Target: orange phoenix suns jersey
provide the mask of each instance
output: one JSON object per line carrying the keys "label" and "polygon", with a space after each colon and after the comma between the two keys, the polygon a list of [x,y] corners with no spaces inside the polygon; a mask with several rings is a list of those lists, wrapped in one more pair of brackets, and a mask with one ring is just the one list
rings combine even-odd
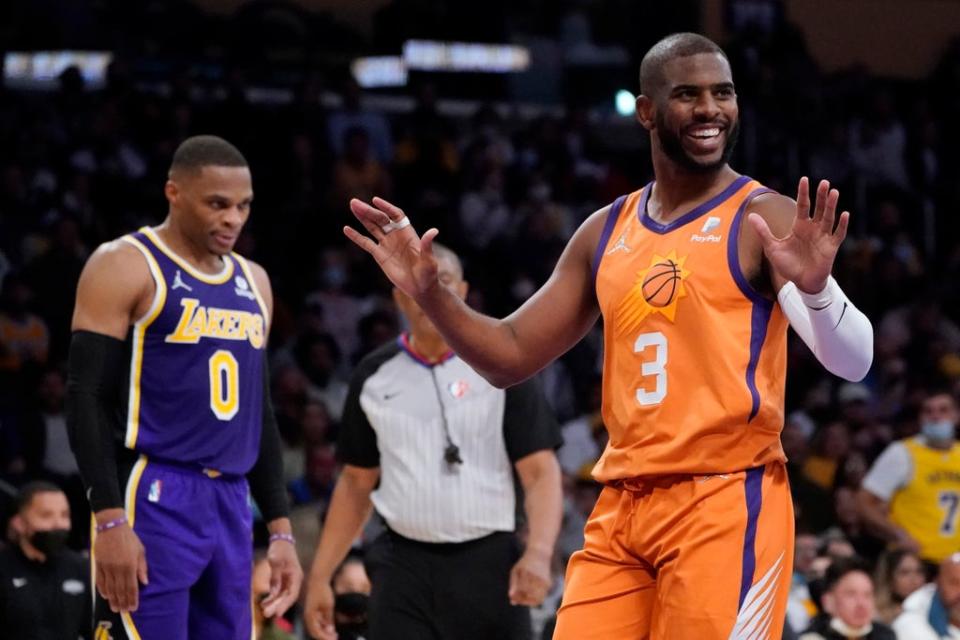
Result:
{"label": "orange phoenix suns jersey", "polygon": [[669,223],[660,225],[645,213],[652,185],[613,202],[593,262],[596,292],[604,322],[603,416],[610,440],[593,474],[601,482],[634,477],[668,474],[721,474],[786,460],[778,437],[783,425],[787,322],[778,305],[755,291],[739,269],[738,238],[751,198],[770,190],[742,175],[720,194]]}

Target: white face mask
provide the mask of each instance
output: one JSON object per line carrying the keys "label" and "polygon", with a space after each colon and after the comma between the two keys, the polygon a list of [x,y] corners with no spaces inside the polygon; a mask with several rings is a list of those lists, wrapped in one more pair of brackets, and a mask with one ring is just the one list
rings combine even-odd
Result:
{"label": "white face mask", "polygon": [[953,440],[955,436],[955,426],[950,420],[941,420],[939,421],[932,421],[924,422],[921,427],[921,432],[923,436],[929,440],[937,442],[945,442]]}
{"label": "white face mask", "polygon": [[830,624],[831,628],[840,634],[847,637],[858,638],[867,636],[872,630],[872,624],[870,623],[860,628],[855,628],[851,627],[837,617],[833,617]]}

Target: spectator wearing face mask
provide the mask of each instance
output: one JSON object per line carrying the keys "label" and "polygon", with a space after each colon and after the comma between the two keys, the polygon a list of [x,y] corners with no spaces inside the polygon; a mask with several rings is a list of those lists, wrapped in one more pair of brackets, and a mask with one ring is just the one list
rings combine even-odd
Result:
{"label": "spectator wearing face mask", "polygon": [[800,640],[895,640],[896,636],[888,626],[874,620],[876,613],[873,582],[866,565],[858,558],[842,558],[833,561],[826,571],[822,601],[824,612],[816,617],[806,632],[800,636]]}
{"label": "spectator wearing face mask", "polygon": [[334,621],[338,640],[365,640],[367,629],[367,619],[369,596],[372,589],[361,556],[350,553],[337,570],[332,579],[332,587],[335,598],[334,609]]}
{"label": "spectator wearing face mask", "polygon": [[937,564],[960,549],[960,530],[957,525],[960,514],[960,446],[956,444],[955,429],[960,414],[955,397],[946,392],[934,392],[923,401],[919,416],[921,427],[920,435],[893,443],[881,454],[865,477],[858,498],[860,511],[869,528],[893,546],[915,552],[927,563]]}
{"label": "spectator wearing face mask", "polygon": [[0,635],[26,640],[89,640],[92,619],[88,564],[80,555],[64,547],[70,532],[70,511],[66,495],[55,485],[47,482],[33,482],[24,486],[19,494],[17,511],[11,522],[14,537],[13,544],[0,551]]}

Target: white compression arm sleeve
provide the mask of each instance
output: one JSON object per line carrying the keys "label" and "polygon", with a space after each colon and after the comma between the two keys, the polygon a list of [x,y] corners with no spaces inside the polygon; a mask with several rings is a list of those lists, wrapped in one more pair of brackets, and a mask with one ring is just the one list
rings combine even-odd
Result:
{"label": "white compression arm sleeve", "polygon": [[789,282],[781,288],[778,294],[778,301],[793,328],[827,370],[838,376],[851,381],[859,381],[865,377],[872,363],[873,353],[873,328],[868,318],[850,302],[832,275],[824,290],[816,294],[806,294],[799,291],[793,282]]}

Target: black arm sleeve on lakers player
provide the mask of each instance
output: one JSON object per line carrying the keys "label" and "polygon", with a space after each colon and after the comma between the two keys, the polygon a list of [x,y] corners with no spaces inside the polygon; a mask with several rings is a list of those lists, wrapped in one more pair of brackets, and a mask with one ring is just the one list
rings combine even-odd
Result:
{"label": "black arm sleeve on lakers player", "polygon": [[117,447],[114,436],[119,417],[120,397],[125,358],[124,342],[112,337],[88,331],[76,331],[72,335],[69,353],[66,409],[69,440],[93,511],[123,507],[117,469]]}
{"label": "black arm sleeve on lakers player", "polygon": [[283,479],[283,471],[281,439],[271,399],[268,362],[264,358],[263,383],[263,417],[259,451],[256,463],[247,475],[251,493],[259,508],[265,522],[270,522],[278,518],[289,517],[290,505]]}
{"label": "black arm sleeve on lakers player", "polygon": [[563,444],[560,428],[536,376],[506,390],[503,430],[505,443],[510,461],[515,462],[533,453],[543,450],[555,450]]}

